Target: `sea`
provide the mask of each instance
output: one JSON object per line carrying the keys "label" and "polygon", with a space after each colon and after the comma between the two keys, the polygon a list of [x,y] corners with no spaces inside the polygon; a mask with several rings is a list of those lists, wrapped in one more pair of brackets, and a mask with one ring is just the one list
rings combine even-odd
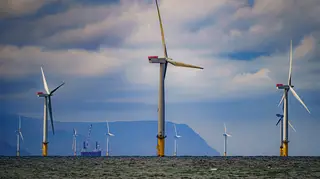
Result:
{"label": "sea", "polygon": [[299,179],[316,178],[320,178],[320,157],[233,157],[226,157],[130,157],[38,157],[0,157],[0,178],[8,179],[10,178],[14,179],[27,178],[34,179],[39,178],[44,179],[55,178],[60,179],[69,178],[102,179],[106,178],[111,179],[121,178],[125,179],[136,178],[147,178],[188,179],[186,178],[195,179],[215,178],[219,179],[252,178],[269,178],[276,179],[295,178]]}

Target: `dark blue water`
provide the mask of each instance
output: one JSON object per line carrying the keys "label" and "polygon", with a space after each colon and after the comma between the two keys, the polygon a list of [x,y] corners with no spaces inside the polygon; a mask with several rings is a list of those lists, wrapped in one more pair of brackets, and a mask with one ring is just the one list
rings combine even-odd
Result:
{"label": "dark blue water", "polygon": [[82,157],[49,157],[45,158],[39,157],[23,157],[19,159],[15,157],[0,157],[0,178],[88,178],[157,178],[248,178],[297,178],[301,179],[310,178],[320,178],[320,157],[289,157],[285,158],[277,157],[166,157],[162,158],[152,157],[94,157],[90,158]]}

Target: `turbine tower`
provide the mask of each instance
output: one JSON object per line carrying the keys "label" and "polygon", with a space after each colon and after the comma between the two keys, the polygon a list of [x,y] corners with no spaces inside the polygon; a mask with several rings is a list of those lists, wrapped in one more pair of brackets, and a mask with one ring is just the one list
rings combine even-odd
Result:
{"label": "turbine tower", "polygon": [[114,134],[110,133],[109,126],[108,120],[107,122],[106,120],[107,124],[107,131],[109,132],[106,133],[107,139],[107,145],[106,152],[106,156],[109,156],[109,137],[113,136],[111,137],[116,136]]}
{"label": "turbine tower", "polygon": [[[277,127],[280,122],[280,156],[283,156],[283,119],[284,115],[280,114],[276,114],[277,117],[279,117],[279,119],[276,125]],[[296,132],[295,128],[293,126],[290,122],[289,120],[288,123],[292,129]],[[284,109],[283,107],[282,110]]]}
{"label": "turbine tower", "polygon": [[174,156],[177,156],[177,140],[181,137],[183,136],[179,136],[177,133],[176,125],[174,124],[175,135],[174,138]]}
{"label": "turbine tower", "polygon": [[43,133],[42,152],[42,156],[47,156],[48,144],[47,138],[48,130],[47,132],[48,126],[47,122],[48,112],[51,120],[51,124],[53,135],[54,133],[54,129],[52,113],[51,97],[55,91],[57,91],[61,86],[65,84],[64,82],[60,85],[50,92],[49,88],[46,81],[44,73],[42,67],[41,68],[42,76],[43,80],[44,88],[46,92],[47,93],[39,92],[37,94],[38,97],[43,97],[44,99],[44,110],[43,129]]}
{"label": "turbine tower", "polygon": [[307,107],[298,95],[293,88],[294,87],[291,82],[292,82],[292,39],[290,42],[290,62],[289,71],[288,84],[286,85],[282,84],[278,84],[276,85],[277,89],[281,89],[284,90],[284,93],[282,97],[278,106],[283,102],[284,104],[284,108],[283,127],[283,156],[288,156],[288,145],[289,141],[288,134],[288,92],[291,91],[294,97],[303,105],[306,110],[310,113],[309,109]]}
{"label": "turbine tower", "polygon": [[224,129],[225,133],[223,134],[224,138],[224,156],[227,156],[227,137],[231,137],[231,135],[227,133],[227,129],[225,123],[224,124]]}
{"label": "turbine tower", "polygon": [[16,155],[19,156],[20,156],[20,137],[22,141],[24,141],[23,138],[23,136],[21,130],[21,118],[19,115],[19,121],[18,130],[15,131],[17,136],[17,148]]}
{"label": "turbine tower", "polygon": [[165,152],[165,128],[164,123],[165,125],[165,102],[164,85],[168,63],[169,63],[175,66],[193,68],[203,69],[204,68],[192,65],[174,61],[170,58],[168,57],[163,28],[161,19],[160,12],[157,0],[155,0],[158,14],[159,21],[162,40],[162,42],[164,53],[164,58],[158,58],[158,56],[148,56],[149,63],[156,63],[160,64],[160,73],[159,88],[158,115],[158,132],[157,139],[158,137],[157,144],[157,155],[161,157],[163,157]]}
{"label": "turbine tower", "polygon": [[72,149],[74,153],[74,156],[78,155],[77,154],[77,148],[76,137],[78,136],[77,133],[76,129],[73,129],[73,140]]}

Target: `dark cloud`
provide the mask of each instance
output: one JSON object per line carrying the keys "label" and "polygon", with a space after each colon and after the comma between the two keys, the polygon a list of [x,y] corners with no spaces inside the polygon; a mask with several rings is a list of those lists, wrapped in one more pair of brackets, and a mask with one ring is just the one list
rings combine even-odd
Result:
{"label": "dark cloud", "polygon": [[[83,42],[81,42],[81,37],[78,38],[76,42],[61,43],[59,42],[48,43],[45,39],[65,31],[75,29],[81,28],[88,23],[98,22],[104,19],[110,12],[106,9],[107,5],[114,4],[118,2],[112,0],[103,2],[99,0],[91,1],[81,0],[83,1],[75,1],[53,1],[49,4],[45,4],[31,15],[18,17],[7,19],[0,19],[0,24],[3,28],[0,29],[0,44],[14,45],[19,46],[35,45],[53,48],[74,48],[93,49],[97,49],[101,43],[118,46],[121,42],[122,36],[118,36],[115,34],[109,34],[106,32],[98,37],[94,37]],[[103,7],[99,8],[102,3]]]}

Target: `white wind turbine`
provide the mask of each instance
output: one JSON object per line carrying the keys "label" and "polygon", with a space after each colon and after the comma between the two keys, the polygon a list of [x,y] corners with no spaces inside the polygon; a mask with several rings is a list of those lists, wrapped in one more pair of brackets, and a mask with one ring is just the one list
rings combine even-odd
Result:
{"label": "white wind turbine", "polygon": [[76,137],[78,136],[77,133],[76,129],[73,129],[73,140],[72,149],[74,153],[74,156],[78,155],[77,154],[77,148]]}
{"label": "white wind turbine", "polygon": [[[276,125],[277,127],[280,122],[280,156],[283,156],[283,119],[284,115],[280,114],[276,114],[277,117],[279,117],[279,119]],[[289,120],[288,123],[290,126],[294,131],[295,132],[296,132],[295,128],[293,126],[290,122]],[[283,107],[282,110],[284,109]]]}
{"label": "white wind turbine", "polygon": [[177,140],[183,136],[179,136],[177,133],[176,125],[174,124],[175,135],[174,138],[174,156],[177,156]]}
{"label": "white wind turbine", "polygon": [[19,156],[20,156],[20,139],[21,137],[22,141],[24,141],[23,136],[21,130],[21,118],[19,115],[19,121],[18,130],[15,131],[17,136],[17,148],[16,155]]}
{"label": "white wind turbine", "polygon": [[107,131],[109,132],[106,133],[107,139],[107,146],[106,151],[107,149],[106,154],[106,156],[109,156],[109,137],[111,137],[116,136],[114,134],[110,133],[109,126],[108,120],[107,122],[106,120],[107,124]]}
{"label": "white wind turbine", "polygon": [[223,135],[224,137],[224,156],[227,156],[227,137],[231,137],[231,135],[227,133],[227,129],[225,123],[224,124],[224,131],[225,131]]}
{"label": "white wind turbine", "polygon": [[309,109],[307,107],[298,95],[293,88],[294,87],[291,83],[292,79],[292,39],[290,42],[290,62],[289,71],[288,84],[286,85],[282,84],[278,84],[276,85],[277,89],[283,89],[284,91],[284,93],[278,106],[283,102],[284,104],[284,108],[283,127],[283,156],[288,156],[288,141],[289,143],[288,134],[288,123],[289,125],[288,118],[288,92],[291,91],[294,97],[303,105],[306,110],[310,113]]}
{"label": "white wind turbine", "polygon": [[[44,97],[44,110],[43,129],[42,155],[44,156],[47,156],[48,144],[47,137],[48,131],[47,133],[48,126],[47,121],[48,111],[51,120],[51,124],[53,135],[54,133],[54,128],[52,112],[51,97],[55,91],[59,89],[61,86],[65,84],[64,82],[60,85],[50,92],[49,88],[46,81],[44,73],[42,67],[41,68],[42,75],[44,87],[46,93],[40,92],[37,93],[38,97]],[[48,109],[49,107],[49,111]]]}
{"label": "white wind turbine", "polygon": [[156,63],[160,64],[159,84],[159,88],[158,115],[158,132],[157,139],[158,137],[157,146],[157,155],[161,157],[163,157],[165,152],[165,128],[164,126],[165,122],[165,95],[164,90],[165,80],[167,68],[168,63],[169,63],[175,66],[193,68],[204,69],[201,67],[174,61],[170,58],[168,57],[163,28],[162,26],[162,22],[159,9],[157,0],[155,0],[157,9],[160,26],[160,29],[162,38],[162,42],[164,53],[164,57],[162,58],[158,58],[158,56],[150,56],[148,57],[149,63]]}

